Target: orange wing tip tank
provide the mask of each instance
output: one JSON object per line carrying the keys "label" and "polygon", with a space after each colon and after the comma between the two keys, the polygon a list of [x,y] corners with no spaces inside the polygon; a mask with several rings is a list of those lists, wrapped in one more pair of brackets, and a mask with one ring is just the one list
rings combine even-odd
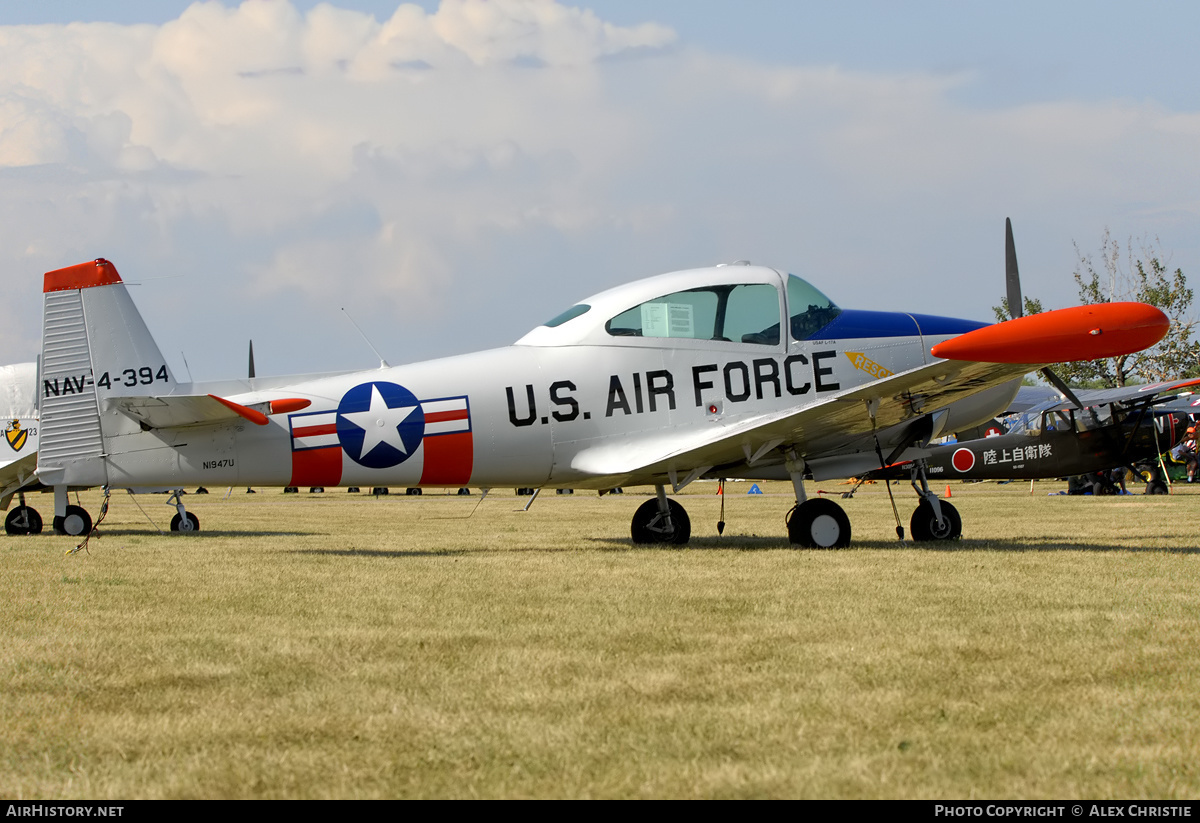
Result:
{"label": "orange wing tip tank", "polygon": [[963,334],[934,346],[930,352],[936,357],[953,360],[1021,364],[1044,364],[1107,358],[1140,351],[1153,345],[1164,337],[1170,326],[1169,318],[1156,307],[1136,302],[1117,302],[1072,307],[1014,319]]}

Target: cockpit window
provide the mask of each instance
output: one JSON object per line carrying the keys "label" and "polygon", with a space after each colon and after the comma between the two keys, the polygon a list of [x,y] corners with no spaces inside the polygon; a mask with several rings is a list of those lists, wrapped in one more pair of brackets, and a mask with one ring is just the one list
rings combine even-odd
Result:
{"label": "cockpit window", "polygon": [[809,339],[835,319],[842,311],[820,291],[804,280],[794,275],[789,275],[787,289],[792,339],[800,341]]}
{"label": "cockpit window", "polygon": [[1076,412],[1075,416],[1076,428],[1080,431],[1087,431],[1112,426],[1117,420],[1113,407],[1109,405],[1088,407]]}
{"label": "cockpit window", "polygon": [[606,323],[606,329],[612,336],[627,336],[698,339],[771,345],[779,344],[779,291],[768,283],[713,286],[672,293],[638,305],[614,317]]}
{"label": "cockpit window", "polygon": [[544,325],[548,327],[557,327],[589,311],[591,307],[587,304],[577,304],[548,321]]}

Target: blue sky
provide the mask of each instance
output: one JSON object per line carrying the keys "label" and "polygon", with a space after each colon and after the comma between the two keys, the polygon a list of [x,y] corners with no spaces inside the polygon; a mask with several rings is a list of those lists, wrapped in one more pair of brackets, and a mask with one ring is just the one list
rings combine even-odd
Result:
{"label": "blue sky", "polygon": [[110,257],[128,280],[146,283],[136,295],[169,358],[183,350],[197,378],[239,372],[251,336],[262,373],[369,366],[375,359],[333,305],[344,305],[392,363],[504,344],[588,293],[651,273],[735,259],[749,259],[807,276],[840,304],[988,318],[1002,291],[1003,220],[1013,217],[1026,292],[1056,306],[1073,302],[1076,247],[1095,254],[1106,229],[1122,244],[1153,242],[1194,280],[1200,270],[1200,63],[1193,40],[1200,27],[1200,5],[1191,3],[709,2],[606,0],[577,4],[519,0],[425,2],[397,14],[397,2],[268,2],[198,6],[182,2],[7,2],[0,6],[0,258],[8,298],[0,308],[0,340],[10,362],[33,358],[39,344],[41,271],[101,256]]}

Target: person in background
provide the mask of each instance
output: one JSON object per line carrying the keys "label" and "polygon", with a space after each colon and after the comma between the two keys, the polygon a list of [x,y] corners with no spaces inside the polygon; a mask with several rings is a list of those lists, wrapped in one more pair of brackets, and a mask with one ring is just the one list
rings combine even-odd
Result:
{"label": "person in background", "polygon": [[1188,428],[1184,440],[1171,451],[1172,458],[1185,464],[1188,483],[1194,483],[1198,464],[1195,425]]}

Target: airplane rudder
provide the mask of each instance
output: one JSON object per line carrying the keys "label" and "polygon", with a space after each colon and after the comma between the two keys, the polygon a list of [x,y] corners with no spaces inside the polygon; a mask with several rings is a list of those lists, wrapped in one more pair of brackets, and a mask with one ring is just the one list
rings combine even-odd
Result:
{"label": "airplane rudder", "polygon": [[84,267],[70,267],[60,276],[61,280],[78,287],[81,301],[93,375],[100,393],[128,396],[167,393],[176,382],[167,363],[126,285],[109,261],[98,259],[93,265],[93,269],[66,274]]}

